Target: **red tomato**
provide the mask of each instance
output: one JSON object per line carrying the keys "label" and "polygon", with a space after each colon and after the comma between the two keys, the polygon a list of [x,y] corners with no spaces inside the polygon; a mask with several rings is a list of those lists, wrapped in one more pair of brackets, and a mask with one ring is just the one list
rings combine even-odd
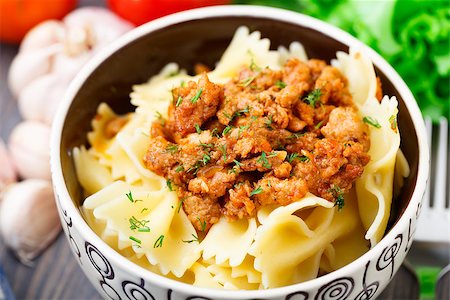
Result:
{"label": "red tomato", "polygon": [[4,42],[14,43],[18,43],[30,29],[39,23],[48,19],[60,19],[76,7],[77,0],[0,0],[0,40]]}
{"label": "red tomato", "polygon": [[108,0],[108,6],[117,14],[123,18],[137,25],[143,24],[149,21],[169,14],[181,11],[200,7],[226,4],[230,3],[230,0]]}

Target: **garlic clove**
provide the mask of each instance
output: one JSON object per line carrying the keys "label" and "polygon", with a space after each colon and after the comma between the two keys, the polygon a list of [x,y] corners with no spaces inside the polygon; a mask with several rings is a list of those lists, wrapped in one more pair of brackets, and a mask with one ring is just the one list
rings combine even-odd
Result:
{"label": "garlic clove", "polygon": [[22,117],[26,120],[30,120],[42,122],[51,125],[55,113],[59,104],[63,97],[67,87],[71,80],[65,76],[57,76],[57,74],[50,73],[37,78],[24,88],[19,95],[18,100],[18,104]]}
{"label": "garlic clove", "polygon": [[49,145],[50,137],[50,127],[47,125],[39,122],[31,121],[26,121],[18,124],[12,131],[9,141],[9,149],[14,163],[21,177],[26,178],[36,178],[50,180],[51,176],[50,169]]}
{"label": "garlic clove", "polygon": [[[15,167],[10,156],[6,147],[2,139],[0,137],[0,190],[0,194],[1,194],[7,185],[12,183],[16,181],[17,177],[17,172]],[[1,196],[0,195],[0,200],[1,200]]]}
{"label": "garlic clove", "polygon": [[28,264],[44,250],[45,250],[56,237],[61,230],[61,226],[58,215],[51,183],[45,180],[35,179],[29,179],[12,185],[5,193],[4,198],[0,206],[0,231],[7,246],[12,249],[23,263]]}
{"label": "garlic clove", "polygon": [[10,88],[14,96],[17,97],[21,89],[27,85],[37,77],[47,73],[51,71],[52,58],[54,55],[63,51],[63,44],[53,44],[55,45],[33,51],[20,52],[13,60],[8,75],[8,80]]}
{"label": "garlic clove", "polygon": [[[124,33],[130,30],[134,27],[131,23],[122,19],[107,9],[99,7],[83,7],[72,12],[63,19],[63,21],[66,25],[69,32],[78,28],[84,28],[87,32],[85,41],[90,49],[103,46],[111,42]],[[79,43],[79,39],[71,40],[69,35],[68,43],[74,42]]]}
{"label": "garlic clove", "polygon": [[65,29],[61,21],[51,20],[42,22],[35,27],[30,30],[25,36],[21,43],[19,51],[21,52],[30,51],[34,51],[38,49],[45,48],[57,43],[61,43],[62,41],[61,37]]}

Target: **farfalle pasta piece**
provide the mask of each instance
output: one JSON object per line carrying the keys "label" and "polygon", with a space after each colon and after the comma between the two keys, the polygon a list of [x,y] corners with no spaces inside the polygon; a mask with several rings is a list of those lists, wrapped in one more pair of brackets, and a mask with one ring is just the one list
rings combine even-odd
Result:
{"label": "farfalle pasta piece", "polygon": [[243,219],[232,222],[227,221],[225,217],[222,217],[219,222],[213,225],[204,239],[201,244],[203,251],[203,258],[209,260],[207,259],[215,258],[215,264],[221,264],[228,261],[229,265],[233,267],[240,265],[243,262],[252,243],[256,232],[257,225],[255,219]]}
{"label": "farfalle pasta piece", "polygon": [[89,195],[93,194],[113,182],[113,180],[110,171],[105,166],[101,165],[95,157],[83,146],[79,148],[74,148],[73,153],[75,168],[77,175],[77,177],[86,194]]}
{"label": "farfalle pasta piece", "polygon": [[259,283],[249,283],[246,277],[233,277],[232,273],[232,269],[230,267],[226,267],[215,264],[207,266],[207,270],[213,275],[214,280],[218,282],[222,285],[224,289],[235,290],[254,290],[259,288]]}
{"label": "farfalle pasta piece", "polygon": [[[333,204],[321,198],[309,194],[307,197],[286,206],[277,208],[268,216],[263,225],[258,228],[254,243],[250,250],[250,254],[255,256],[255,269],[262,273],[262,283],[265,289],[292,284],[296,282],[313,278],[317,276],[321,256],[316,253],[322,253],[329,244],[339,237],[351,231],[357,223],[356,206],[350,203],[346,204],[345,208],[338,212],[337,208],[333,208]],[[306,216],[304,221],[298,214]],[[315,274],[310,278],[305,277]],[[305,213],[305,209],[311,211]]]}
{"label": "farfalle pasta piece", "polygon": [[280,69],[279,58],[279,52],[270,50],[270,41],[265,38],[261,39],[261,33],[257,31],[250,33],[247,27],[242,26],[238,28],[230,44],[223,54],[214,71],[211,72],[210,79],[214,80],[227,79],[236,75],[239,69],[243,66],[248,66],[253,61],[254,64],[261,67],[268,67],[274,70]]}
{"label": "farfalle pasta piece", "polygon": [[[177,277],[181,277],[185,272],[200,256],[200,249],[197,243],[187,243],[182,241],[190,239],[195,232],[194,228],[182,210],[177,209],[179,202],[175,193],[169,192],[167,188],[159,191],[149,191],[145,188],[139,188],[122,183],[105,188],[100,195],[95,194],[86,200],[85,207],[93,210],[93,214],[96,219],[106,222],[106,229],[117,232],[118,236],[118,248],[122,250],[131,246],[138,257],[144,255],[152,265],[157,265],[162,275],[171,272]],[[114,198],[108,198],[112,191],[116,192]]]}

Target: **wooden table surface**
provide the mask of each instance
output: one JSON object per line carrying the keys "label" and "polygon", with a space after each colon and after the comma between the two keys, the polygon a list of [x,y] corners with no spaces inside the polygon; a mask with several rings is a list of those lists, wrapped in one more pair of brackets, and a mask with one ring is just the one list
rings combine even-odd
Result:
{"label": "wooden table surface", "polygon": [[[83,273],[72,253],[64,235],[60,234],[55,243],[45,251],[43,255],[37,259],[32,267],[22,265],[6,247],[4,243],[0,238],[0,264],[3,268],[11,285],[17,299],[102,299]],[[12,58],[16,55],[18,47],[4,44],[0,44],[0,135],[6,142],[12,129],[21,119],[16,102],[13,98],[7,86],[7,74]],[[414,275],[402,266],[389,285],[378,299],[418,299],[418,285]],[[80,1],[80,5],[91,4],[101,5],[104,3],[94,0]],[[448,291],[450,278],[446,275],[446,281],[439,284]],[[446,292],[446,297],[450,294]]]}

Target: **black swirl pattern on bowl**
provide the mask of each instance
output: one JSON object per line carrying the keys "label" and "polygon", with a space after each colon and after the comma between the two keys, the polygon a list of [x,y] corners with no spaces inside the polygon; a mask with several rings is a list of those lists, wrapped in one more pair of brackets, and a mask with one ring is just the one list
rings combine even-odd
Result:
{"label": "black swirl pattern on bowl", "polygon": [[365,267],[365,269],[363,277],[363,281],[362,283],[363,289],[355,298],[355,300],[367,300],[372,299],[375,295],[379,287],[379,281],[375,281],[369,284],[367,284],[367,273],[369,268],[370,262],[371,261],[368,261]]}
{"label": "black swirl pattern on bowl", "polygon": [[120,295],[114,289],[106,280],[112,280],[115,276],[114,271],[112,266],[106,258],[95,246],[90,243],[86,241],[85,244],[85,248],[86,254],[95,270],[99,273],[102,278],[99,282],[102,289],[109,298],[113,300],[121,300]]}
{"label": "black swirl pattern on bowl", "polygon": [[409,248],[411,245],[413,241],[413,237],[416,229],[414,224],[414,227],[412,224],[413,221],[411,217],[409,220],[408,232],[406,244],[405,249],[405,253],[408,252]]}
{"label": "black swirl pattern on bowl", "polygon": [[128,299],[133,300],[156,300],[152,294],[147,290],[145,288],[145,283],[143,279],[141,277],[140,281],[140,285],[130,281],[123,281],[122,284],[122,288],[124,292]]}
{"label": "black swirl pattern on bowl", "polygon": [[57,199],[59,204],[60,210],[62,213],[63,218],[65,223],[66,223],[67,235],[69,239],[72,250],[77,257],[80,264],[83,265],[82,261],[81,260],[81,252],[75,240],[72,235],[71,230],[73,223],[71,217],[69,217],[67,211],[62,208],[59,195],[57,195]]}
{"label": "black swirl pattern on bowl", "polygon": [[354,282],[353,278],[349,277],[343,277],[334,280],[323,286],[319,290],[315,297],[315,300],[341,300],[345,299],[350,295],[354,288]]}
{"label": "black swirl pattern on bowl", "polygon": [[[285,300],[307,300],[309,298],[309,294],[306,292],[302,291],[298,291],[290,294],[286,296]],[[303,298],[300,298],[301,297]]]}
{"label": "black swirl pattern on bowl", "polygon": [[387,246],[382,252],[378,260],[376,265],[376,269],[379,271],[383,270],[388,267],[391,266],[391,271],[389,280],[390,279],[391,279],[393,275],[395,266],[395,258],[399,251],[401,247],[403,240],[403,236],[402,234],[398,234],[395,239],[393,244],[391,246]]}

